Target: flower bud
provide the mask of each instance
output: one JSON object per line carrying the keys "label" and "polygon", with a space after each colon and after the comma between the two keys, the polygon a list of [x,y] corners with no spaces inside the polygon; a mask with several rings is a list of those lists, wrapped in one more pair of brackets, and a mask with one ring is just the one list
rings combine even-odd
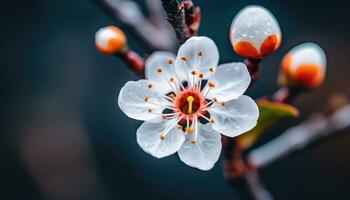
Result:
{"label": "flower bud", "polygon": [[277,21],[273,15],[266,9],[264,7],[252,5],[244,8],[237,14],[233,20],[230,30],[230,37],[231,43],[235,52],[241,56],[251,59],[260,59],[273,53],[279,46],[281,42],[281,33],[279,25]]}
{"label": "flower bud", "polygon": [[302,86],[308,88],[314,88],[319,86],[323,81],[325,76],[326,68],[326,57],[324,52],[321,47],[316,44],[312,43],[303,43],[291,49],[283,58],[280,67],[279,84],[287,86],[296,85]]}
{"label": "flower bud", "polygon": [[114,26],[108,26],[100,29],[96,32],[95,37],[95,41],[96,49],[100,52],[104,54],[111,54],[119,52],[125,47],[126,43],[126,37],[123,31],[118,28]]}

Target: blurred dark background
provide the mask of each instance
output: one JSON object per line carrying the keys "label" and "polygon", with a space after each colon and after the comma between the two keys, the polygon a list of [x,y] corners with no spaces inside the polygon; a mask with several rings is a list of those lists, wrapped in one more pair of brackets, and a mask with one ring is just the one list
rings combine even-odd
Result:
{"label": "blurred dark background", "polygon": [[[176,155],[158,160],[143,152],[136,142],[136,132],[139,122],[127,118],[117,107],[117,94],[126,81],[138,79],[117,58],[99,55],[94,48],[94,33],[100,27],[114,23],[96,6],[85,0],[22,0],[18,1],[2,1],[0,15],[1,27],[1,110],[0,159],[0,199],[34,199],[98,199],[102,200],[117,199],[239,199],[237,194],[224,180],[220,160],[213,170],[206,173],[186,166],[180,162]],[[279,61],[290,48],[305,41],[313,41],[323,47],[327,55],[328,67],[326,82],[320,89],[299,97],[296,103],[302,112],[301,119],[285,121],[281,127],[271,130],[271,135],[277,135],[285,128],[306,117],[311,113],[323,109],[326,99],[333,92],[348,92],[350,69],[348,65],[350,39],[349,4],[338,1],[301,1],[291,0],[281,1],[193,0],[202,10],[202,21],[199,33],[212,38],[218,45],[222,62],[242,60],[232,50],[227,36],[232,18],[243,7],[250,4],[258,4],[267,7],[279,21],[283,35],[283,43],[279,50],[265,60],[262,75],[257,85],[249,94],[255,97],[272,94],[277,88],[275,84]],[[350,136],[345,132],[339,137],[330,139],[304,151],[293,154],[272,164],[262,170],[262,180],[276,199],[349,199],[350,171]],[[129,43],[132,48],[141,53],[147,53],[138,42],[129,37]]]}

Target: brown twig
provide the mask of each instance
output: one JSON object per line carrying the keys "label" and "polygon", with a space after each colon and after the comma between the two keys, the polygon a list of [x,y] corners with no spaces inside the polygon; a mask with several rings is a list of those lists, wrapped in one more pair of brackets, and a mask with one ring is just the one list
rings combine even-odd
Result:
{"label": "brown twig", "polygon": [[[125,28],[131,31],[134,36],[148,48],[152,50],[166,50],[171,51],[175,49],[176,45],[175,38],[172,31],[170,27],[163,23],[154,24],[142,14],[141,10],[135,2],[127,0],[90,0],[104,11],[113,19],[118,21]],[[154,8],[155,11],[160,9]],[[155,4],[149,4],[152,5],[157,5]]]}
{"label": "brown twig", "polygon": [[[264,188],[262,184],[258,180],[258,175],[253,170],[246,162],[243,156],[243,149],[238,144],[234,138],[223,137],[222,141],[223,147],[223,154],[224,158],[223,169],[225,177],[232,187],[237,190],[242,199],[271,200],[269,193]],[[252,80],[249,89],[254,85],[258,77],[260,71],[261,65],[261,60],[255,60],[247,59],[243,62],[245,63],[250,74]]]}
{"label": "brown twig", "polygon": [[189,38],[197,34],[198,28],[199,28],[200,18],[200,10],[198,7],[194,8],[191,0],[183,1],[185,2],[180,3],[176,0],[162,0],[162,4],[167,16],[167,19],[171,25],[174,29],[179,43],[182,44]]}
{"label": "brown twig", "polygon": [[128,49],[127,49],[123,51],[115,54],[115,55],[126,63],[133,72],[137,75],[142,78],[144,77],[144,70],[145,60],[140,55],[133,51]]}
{"label": "brown twig", "polygon": [[[334,109],[331,115],[327,115],[328,110],[326,113],[320,113],[311,115],[307,120],[296,126],[290,128],[280,135],[262,146],[258,148],[251,151],[248,155],[248,160],[251,165],[257,168],[263,167],[295,151],[304,149],[310,145],[327,137],[335,136],[343,130],[350,127],[350,104],[348,103],[339,106],[334,107],[329,109]],[[331,103],[335,100],[331,99]]]}
{"label": "brown twig", "polygon": [[261,59],[254,60],[252,59],[245,59],[244,61],[244,65],[245,63],[246,65],[251,77],[251,82],[250,87],[256,82],[260,72],[261,64]]}

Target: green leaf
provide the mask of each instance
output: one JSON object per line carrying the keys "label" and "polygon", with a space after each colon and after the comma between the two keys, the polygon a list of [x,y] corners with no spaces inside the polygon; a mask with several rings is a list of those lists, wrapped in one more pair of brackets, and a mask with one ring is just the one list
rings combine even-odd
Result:
{"label": "green leaf", "polygon": [[264,99],[255,100],[259,108],[259,118],[256,126],[251,130],[241,135],[236,138],[240,147],[240,148],[244,149],[249,148],[264,131],[277,123],[282,119],[289,117],[295,117],[299,116],[299,111],[294,107],[288,104],[277,102],[272,102],[264,98]]}

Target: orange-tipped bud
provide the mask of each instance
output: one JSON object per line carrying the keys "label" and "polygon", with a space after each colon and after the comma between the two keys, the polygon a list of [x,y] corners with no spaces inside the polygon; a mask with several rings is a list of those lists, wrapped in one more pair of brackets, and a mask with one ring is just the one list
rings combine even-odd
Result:
{"label": "orange-tipped bud", "polygon": [[96,49],[100,52],[104,54],[113,54],[122,51],[122,50],[126,45],[126,37],[123,31],[118,28],[114,26],[108,26],[100,29],[96,32],[95,37],[95,41]]}
{"label": "orange-tipped bud", "polygon": [[325,76],[326,70],[326,57],[324,52],[321,47],[316,44],[312,43],[304,43],[295,47],[288,52],[283,58],[280,66],[279,83],[281,85],[287,86],[296,85],[308,88],[315,88],[322,84]]}
{"label": "orange-tipped bud", "polygon": [[230,30],[230,40],[234,50],[238,54],[246,58],[253,59],[260,59],[273,53],[280,46],[281,40],[281,33],[279,25],[277,21],[273,15],[269,11],[263,7],[254,5],[252,6],[248,6],[242,9],[235,17],[232,22]]}

